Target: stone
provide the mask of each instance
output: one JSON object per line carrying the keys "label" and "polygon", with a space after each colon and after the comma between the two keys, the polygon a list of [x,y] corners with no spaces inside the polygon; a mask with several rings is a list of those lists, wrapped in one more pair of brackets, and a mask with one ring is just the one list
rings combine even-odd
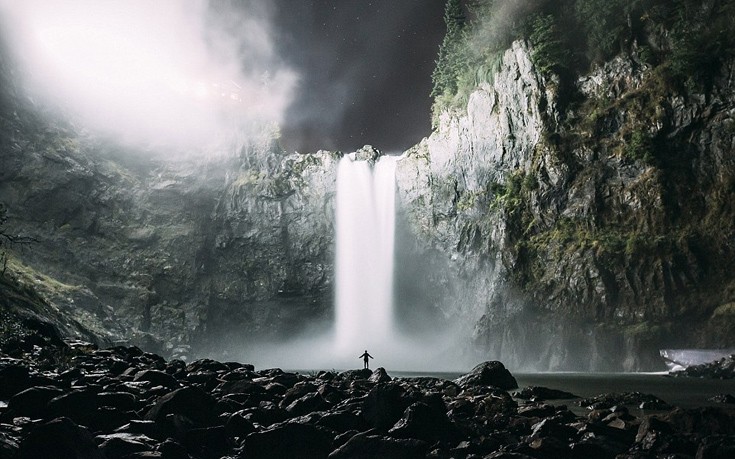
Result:
{"label": "stone", "polygon": [[424,441],[409,439],[396,439],[385,436],[358,434],[353,436],[345,443],[330,454],[328,459],[372,459],[376,458],[387,459],[424,459],[428,450],[428,446]]}
{"label": "stone", "polygon": [[144,435],[125,433],[115,433],[113,434],[100,435],[94,438],[99,444],[99,448],[103,453],[106,459],[125,459],[134,453],[149,451],[153,450],[158,442]]}
{"label": "stone", "polygon": [[195,387],[185,387],[176,390],[159,398],[151,408],[145,413],[145,419],[157,422],[162,422],[166,415],[173,414],[179,415],[187,418],[193,422],[202,425],[209,425],[216,419],[215,410],[215,401],[211,396],[200,389]]}
{"label": "stone", "polygon": [[404,411],[412,402],[404,388],[393,382],[376,384],[369,392],[362,402],[362,409],[363,415],[369,424],[380,431],[386,432],[389,429],[402,417]]}
{"label": "stone", "polygon": [[33,459],[57,457],[67,459],[106,459],[96,444],[92,436],[88,430],[76,424],[68,418],[57,418],[35,427],[21,443],[18,458],[23,459]]}
{"label": "stone", "polygon": [[536,401],[567,399],[574,399],[579,397],[569,392],[538,386],[528,386],[519,391],[515,392],[513,396],[520,399]]}
{"label": "stone", "polygon": [[500,361],[488,361],[477,365],[468,373],[454,380],[454,382],[464,389],[473,386],[491,386],[505,390],[514,389],[518,387],[516,380]]}
{"label": "stone", "polygon": [[382,366],[374,370],[368,379],[369,382],[376,383],[390,382],[393,379],[388,375],[386,371]]}
{"label": "stone", "polygon": [[8,402],[8,409],[12,412],[14,416],[27,416],[33,418],[43,417],[46,413],[46,409],[49,401],[63,394],[62,390],[53,386],[42,386],[38,387],[32,387],[15,394]]}
{"label": "stone", "polygon": [[449,442],[456,434],[454,427],[447,417],[446,410],[441,407],[428,405],[422,402],[415,402],[406,409],[401,419],[397,421],[393,427],[389,429],[388,434],[395,438],[409,438],[421,440],[426,442],[432,444],[438,441]]}
{"label": "stone", "polygon": [[246,437],[241,455],[243,459],[262,459],[279,458],[286,459],[319,458],[327,457],[332,449],[332,439],[330,434],[326,431],[311,425],[285,423],[273,427],[265,431],[252,433]]}
{"label": "stone", "polygon": [[154,370],[144,370],[135,374],[134,381],[141,382],[150,382],[154,386],[162,386],[170,389],[174,389],[180,387],[180,385],[174,377],[162,371]]}

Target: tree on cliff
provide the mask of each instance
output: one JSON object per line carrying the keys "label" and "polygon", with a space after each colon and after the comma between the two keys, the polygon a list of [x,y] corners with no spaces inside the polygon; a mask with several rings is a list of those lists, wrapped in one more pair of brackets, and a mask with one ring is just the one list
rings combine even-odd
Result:
{"label": "tree on cliff", "polygon": [[431,94],[432,97],[437,97],[445,93],[455,93],[457,89],[457,83],[461,70],[463,60],[462,57],[463,53],[460,45],[462,40],[467,19],[463,11],[460,0],[448,0],[445,7],[444,19],[447,27],[447,31],[439,50],[439,54],[436,62],[436,66],[432,75],[433,87]]}

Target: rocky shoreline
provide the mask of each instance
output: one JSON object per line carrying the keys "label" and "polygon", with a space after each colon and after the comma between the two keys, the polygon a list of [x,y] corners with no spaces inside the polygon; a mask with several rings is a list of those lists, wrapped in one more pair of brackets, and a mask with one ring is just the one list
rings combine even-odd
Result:
{"label": "rocky shoreline", "polygon": [[[590,409],[586,417],[577,416],[565,406],[551,404],[545,400],[575,395],[533,386],[511,395],[517,381],[500,362],[484,362],[454,381],[429,377],[393,378],[383,369],[301,374],[274,369],[257,370],[251,365],[231,362],[167,360],[134,347],[116,347],[102,350],[80,343],[51,350],[38,346],[15,358],[0,353],[0,459],[20,459],[45,457],[122,459],[147,458],[404,458],[547,458],[570,457],[630,458],[669,457],[735,457],[735,409],[726,404],[721,408],[678,409],[647,394],[608,394],[579,402]],[[647,403],[656,411],[636,418],[625,405]]]}

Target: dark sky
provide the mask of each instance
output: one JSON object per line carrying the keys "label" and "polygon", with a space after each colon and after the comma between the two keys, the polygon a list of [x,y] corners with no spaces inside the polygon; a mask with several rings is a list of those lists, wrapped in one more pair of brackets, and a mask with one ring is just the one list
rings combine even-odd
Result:
{"label": "dark sky", "polygon": [[443,11],[445,0],[276,0],[277,12],[276,18],[282,55],[299,71],[302,77],[299,96],[288,112],[285,125],[282,130],[284,147],[304,152],[328,149],[352,151],[368,143],[386,152],[403,151],[430,133],[431,77],[439,45],[444,33]]}

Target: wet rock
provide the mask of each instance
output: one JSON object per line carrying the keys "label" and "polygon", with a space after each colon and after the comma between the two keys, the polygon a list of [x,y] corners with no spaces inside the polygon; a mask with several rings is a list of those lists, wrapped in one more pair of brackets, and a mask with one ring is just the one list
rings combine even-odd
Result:
{"label": "wet rock", "polygon": [[8,402],[8,408],[14,416],[43,417],[46,412],[46,408],[49,401],[63,394],[63,390],[53,386],[43,386],[39,387],[33,387],[22,391],[14,395]]}
{"label": "wet rock", "polygon": [[717,403],[731,404],[735,404],[735,397],[730,394],[719,394],[715,396],[708,399],[710,401]]}
{"label": "wet rock", "polygon": [[652,394],[643,394],[639,392],[632,392],[630,393],[616,393],[604,394],[589,398],[580,400],[578,405],[592,409],[599,409],[610,408],[617,405],[626,405],[638,407],[642,409],[653,410],[665,410],[673,408],[668,404]]}
{"label": "wet rock", "polygon": [[528,386],[519,391],[515,392],[513,396],[521,399],[535,401],[551,400],[568,399],[574,399],[579,397],[569,392],[538,386]]}
{"label": "wet rock", "polygon": [[150,382],[154,386],[162,386],[170,389],[174,389],[180,387],[180,385],[174,377],[165,372],[157,370],[143,370],[135,375],[134,381],[139,382]]}
{"label": "wet rock", "polygon": [[518,387],[516,380],[500,361],[488,361],[480,364],[473,368],[469,373],[454,380],[454,382],[464,389],[473,386],[493,386],[505,390],[514,389]]}
{"label": "wet rock", "polygon": [[285,459],[318,458],[325,458],[332,449],[332,436],[326,431],[314,426],[301,424],[295,424],[285,423],[261,432],[253,433],[247,436],[240,456],[244,459],[268,459],[277,457]]}
{"label": "wet rock", "polygon": [[99,448],[104,454],[107,459],[121,459],[129,457],[132,454],[147,451],[152,451],[158,443],[156,441],[144,435],[139,435],[127,433],[116,433],[114,434],[100,435],[94,438],[99,444]]}
{"label": "wet rock", "polygon": [[31,387],[33,384],[28,368],[20,364],[8,363],[0,363],[0,400],[6,400],[18,393]]}
{"label": "wet rock", "polygon": [[315,392],[316,393],[309,393],[289,404],[285,409],[291,416],[300,416],[317,411],[322,411],[328,409],[330,405],[323,399],[321,395]]}
{"label": "wet rock", "polygon": [[368,379],[369,382],[376,383],[390,382],[392,379],[387,373],[383,367],[380,367],[374,370]]}
{"label": "wet rock", "polygon": [[359,370],[350,370],[339,373],[337,377],[343,380],[347,381],[363,379],[367,379],[372,376],[372,372],[368,369],[361,369]]}
{"label": "wet rock", "polygon": [[381,431],[386,431],[394,425],[402,416],[404,411],[412,402],[409,398],[404,388],[395,382],[376,384],[367,395],[362,403],[362,411],[365,418],[371,426]]}
{"label": "wet rock", "polygon": [[680,371],[670,373],[677,376],[699,377],[701,378],[722,379],[731,379],[735,378],[735,354],[725,357],[724,357],[716,361],[699,365],[690,366]]}
{"label": "wet rock", "polygon": [[26,438],[21,442],[18,459],[33,459],[59,457],[71,459],[105,459],[88,430],[78,425],[68,418],[57,418],[34,428]]}
{"label": "wet rock", "polygon": [[167,415],[172,414],[180,415],[189,419],[195,423],[203,425],[209,425],[216,419],[215,410],[215,401],[211,396],[200,389],[196,387],[185,387],[174,391],[159,398],[145,415],[145,419],[157,422],[162,422]]}
{"label": "wet rock", "polygon": [[328,455],[329,459],[371,459],[375,458],[390,459],[417,459],[426,457],[426,453],[428,449],[427,443],[417,440],[396,439],[388,437],[376,435],[357,434],[353,436],[343,445]]}
{"label": "wet rock", "polygon": [[416,402],[409,406],[405,411],[402,418],[388,431],[389,435],[396,438],[411,438],[425,441],[430,444],[439,441],[447,442],[455,436],[454,427],[448,419],[445,407],[434,404],[431,406],[422,402]]}
{"label": "wet rock", "polygon": [[226,430],[223,426],[212,427],[196,429],[192,429],[186,432],[184,439],[184,445],[187,449],[194,457],[213,458],[219,458],[223,456],[230,450],[231,446],[227,435]]}

